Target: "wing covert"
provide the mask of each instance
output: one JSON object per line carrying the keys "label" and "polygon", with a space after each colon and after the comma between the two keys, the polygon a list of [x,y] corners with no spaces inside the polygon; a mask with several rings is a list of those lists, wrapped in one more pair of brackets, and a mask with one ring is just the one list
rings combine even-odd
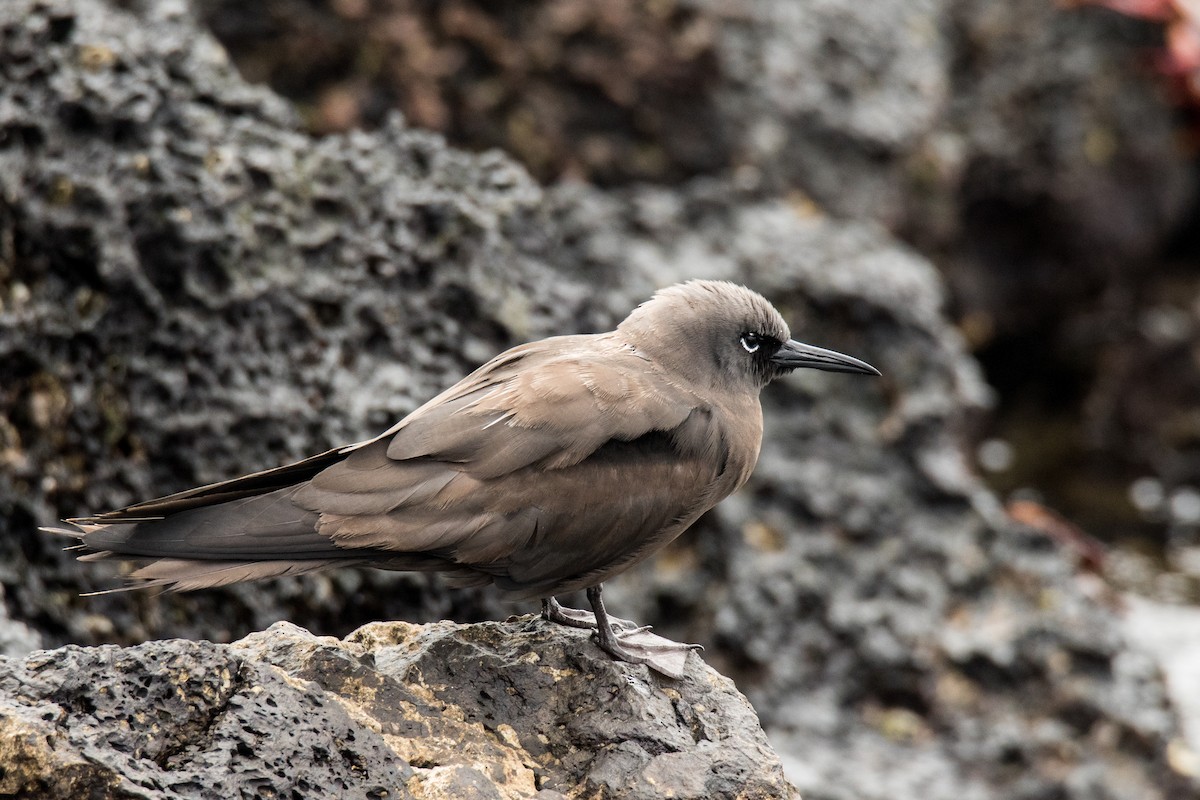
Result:
{"label": "wing covert", "polygon": [[564,338],[596,341],[597,337],[561,337],[518,348],[487,364],[405,420],[391,437],[386,455],[399,461],[425,457],[457,464],[470,475],[486,480],[536,464],[554,470],[577,463],[611,440],[629,441],[654,431],[670,431],[680,426],[697,405],[696,397],[649,367],[650,363],[628,348],[597,346],[590,353],[586,348],[570,347]]}

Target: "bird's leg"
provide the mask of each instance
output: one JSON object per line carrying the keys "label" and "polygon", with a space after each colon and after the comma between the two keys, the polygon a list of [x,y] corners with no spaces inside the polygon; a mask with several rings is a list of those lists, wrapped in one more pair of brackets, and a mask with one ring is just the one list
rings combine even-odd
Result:
{"label": "bird's leg", "polygon": [[587,597],[594,611],[597,631],[594,635],[598,646],[617,660],[632,663],[648,663],[646,658],[632,653],[620,644],[602,600],[602,585],[598,584],[586,590]]}
{"label": "bird's leg", "polygon": [[[572,627],[585,628],[597,628],[596,619],[592,612],[562,606],[554,597],[542,598],[542,607],[541,616],[548,621]],[[639,626],[632,621],[614,617],[609,617],[609,622],[623,633],[638,630],[649,630],[649,626]]]}

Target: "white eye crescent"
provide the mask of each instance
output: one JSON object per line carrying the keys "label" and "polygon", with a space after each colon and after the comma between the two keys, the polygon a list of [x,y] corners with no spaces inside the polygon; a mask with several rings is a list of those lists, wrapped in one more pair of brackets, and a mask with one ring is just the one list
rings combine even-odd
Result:
{"label": "white eye crescent", "polygon": [[761,341],[759,335],[755,333],[746,333],[741,336],[740,341],[742,346],[747,352],[752,354],[758,351],[761,346]]}

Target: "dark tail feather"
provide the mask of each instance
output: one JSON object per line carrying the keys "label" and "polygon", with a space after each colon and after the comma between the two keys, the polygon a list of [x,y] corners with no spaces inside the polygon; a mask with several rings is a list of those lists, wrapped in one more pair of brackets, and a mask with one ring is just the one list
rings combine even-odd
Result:
{"label": "dark tail feather", "polygon": [[127,557],[256,562],[260,561],[344,558],[348,554],[317,530],[318,515],[291,502],[297,487],[287,487],[263,495],[247,497],[215,505],[186,509],[160,519],[139,522],[77,523],[82,529],[81,541],[90,549],[108,551]]}
{"label": "dark tail feather", "polygon": [[317,531],[318,515],[290,502],[298,487],[290,486],[261,495],[245,497],[213,505],[191,507],[157,519],[137,517],[135,521],[98,521],[76,520],[41,530],[78,539],[86,552],[78,558],[82,561],[123,559],[146,562],[130,575],[133,585],[112,591],[159,586],[175,590],[189,590],[227,585],[232,583],[309,572],[336,566],[362,563],[363,553],[343,550]]}
{"label": "dark tail feather", "polygon": [[159,519],[190,509],[219,505],[244,498],[258,496],[305,482],[324,469],[343,460],[355,449],[374,440],[327,451],[295,463],[188,490],[114,511],[70,520],[74,524],[105,524],[117,522],[141,522]]}
{"label": "dark tail feather", "polygon": [[489,584],[492,576],[455,563],[433,553],[400,553],[383,549],[341,548],[318,530],[319,516],[291,500],[317,472],[348,457],[356,449],[381,442],[381,438],[321,454],[291,465],[184,492],[99,515],[68,520],[61,526],[47,526],[40,530],[77,539],[79,544],[66,548],[88,550],[78,558],[82,561],[125,559],[142,564],[129,576],[133,584],[110,592],[155,586],[184,591],[315,571],[340,566],[369,566],[391,570],[445,572],[452,583],[465,586]]}

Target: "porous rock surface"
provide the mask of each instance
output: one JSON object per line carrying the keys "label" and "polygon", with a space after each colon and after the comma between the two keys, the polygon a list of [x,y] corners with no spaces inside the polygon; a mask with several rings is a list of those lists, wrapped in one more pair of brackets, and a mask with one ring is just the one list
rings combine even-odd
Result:
{"label": "porous rock surface", "polygon": [[581,631],[566,634],[533,617],[477,625],[373,623],[338,641],[282,622],[230,645],[167,639],[132,647],[67,647],[0,662],[0,794],[31,798],[175,797],[508,798],[620,797],[625,798],[795,798],[749,704],[730,682],[693,657],[682,680],[672,681],[609,659]]}
{"label": "porous rock surface", "polygon": [[[1017,458],[994,482],[1006,491],[1031,484],[1069,518],[1102,539],[1123,540],[1136,530],[1156,548],[1173,511],[1166,502],[1139,509],[1125,499],[1131,482],[1148,476],[1188,498],[1200,483],[1200,455],[1191,414],[1200,379],[1191,351],[1200,337],[1193,266],[1199,252],[1194,103],[1166,64],[1167,19],[1133,19],[1154,4],[1033,0],[763,0],[563,1],[456,0],[452,3],[194,0],[199,12],[245,73],[297,102],[316,131],[376,127],[395,106],[468,150],[499,146],[547,182],[564,175],[610,186],[645,180],[675,185],[692,176],[729,174],[761,196],[800,193],[833,214],[880,222],[934,259],[952,287],[950,308],[1001,394],[988,431],[1014,444]],[[1194,520],[1183,514],[1184,538],[1195,540]]]}
{"label": "porous rock surface", "polygon": [[[608,328],[657,287],[687,277],[732,278],[761,290],[780,306],[800,338],[865,357],[887,376],[877,382],[823,374],[795,375],[764,396],[767,436],[756,477],[663,556],[610,584],[611,608],[675,638],[705,643],[705,659],[733,678],[754,704],[792,780],[810,798],[1176,798],[1197,794],[1184,762],[1170,760],[1180,730],[1153,663],[1122,640],[1110,599],[1043,533],[1014,526],[966,465],[958,430],[989,393],[942,312],[943,292],[934,268],[871,222],[834,221],[802,198],[765,196],[733,179],[699,178],[680,188],[540,188],[502,154],[468,155],[395,119],[379,131],[312,138],[278,96],[246,84],[177,0],[110,5],[99,0],[15,0],[0,5],[0,420],[0,574],[11,630],[0,641],[16,655],[33,645],[133,643],[165,635],[231,641],[286,617],[312,630],[342,636],[371,619],[500,619],[510,612],[486,592],[451,592],[421,577],[347,571],[185,596],[124,594],[79,598],[79,591],[117,586],[114,572],[79,566],[35,525],[274,465],[376,432],[489,356],[520,339]],[[85,652],[134,658],[161,645]],[[641,757],[623,750],[611,762],[614,774]],[[480,677],[465,667],[455,685],[470,686]]]}

